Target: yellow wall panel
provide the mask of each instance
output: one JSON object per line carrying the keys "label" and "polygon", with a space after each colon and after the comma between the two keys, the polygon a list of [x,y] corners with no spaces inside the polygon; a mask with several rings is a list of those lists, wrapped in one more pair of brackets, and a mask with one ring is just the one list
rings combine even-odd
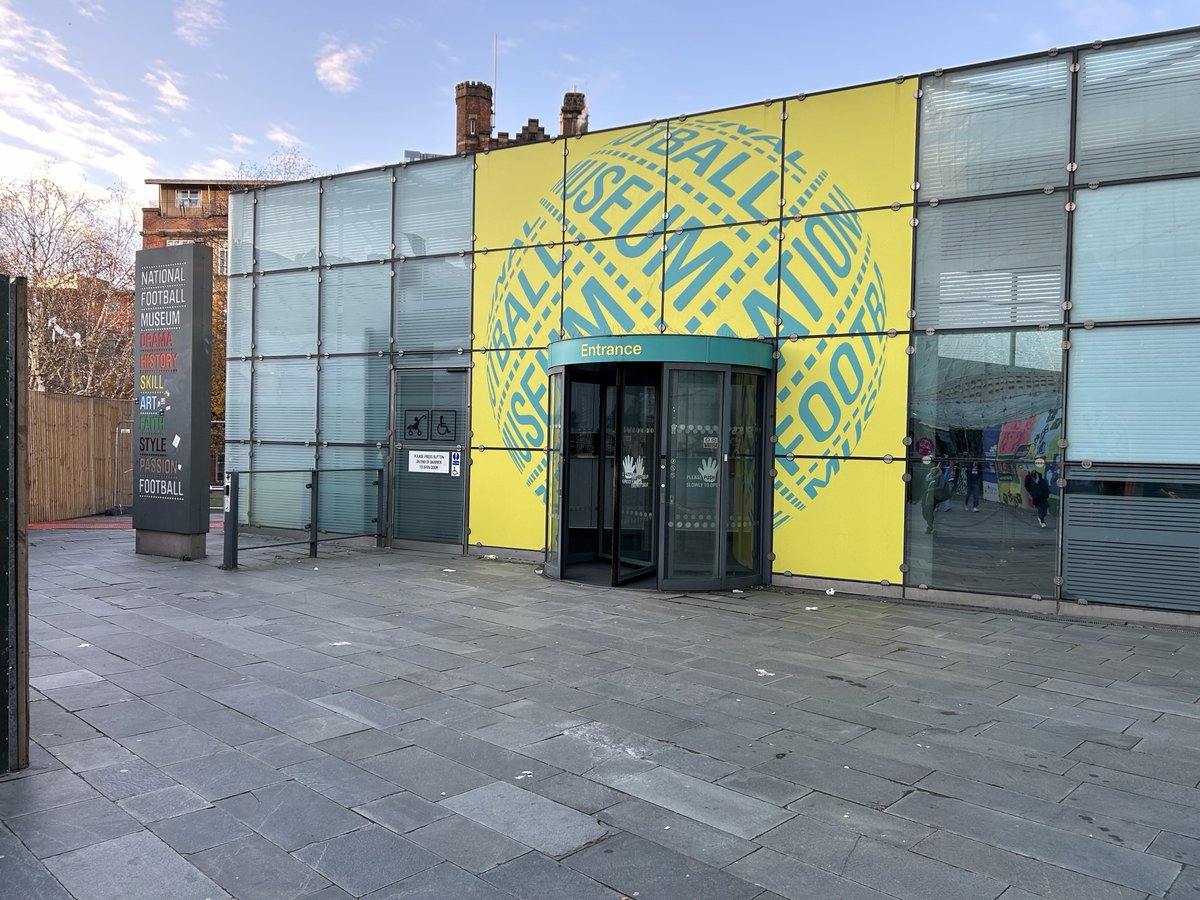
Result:
{"label": "yellow wall panel", "polygon": [[911,204],[915,162],[917,100],[914,95],[919,82],[914,77],[899,84],[892,82],[843,90],[786,102],[786,163],[784,215],[789,216],[839,208],[860,208],[887,206],[892,203]]}
{"label": "yellow wall panel", "polygon": [[907,330],[910,324],[907,315],[911,302],[912,231],[909,210],[894,211],[889,209],[869,212],[852,211],[826,216],[814,216],[784,223],[780,254],[780,336],[859,333],[865,331]]}
{"label": "yellow wall panel", "polygon": [[666,180],[666,123],[654,123],[584,135],[567,141],[567,167],[564,211],[567,241],[597,241],[621,235],[641,234],[662,229]]}
{"label": "yellow wall panel", "polygon": [[763,225],[756,222],[668,233],[665,240],[667,250],[663,255],[664,315],[668,333],[775,338],[778,295],[779,228],[777,224]]}
{"label": "yellow wall panel", "polygon": [[[904,465],[901,460],[889,464],[879,460],[831,460],[796,460],[794,468],[777,459],[776,494],[802,494],[813,478],[827,483],[817,500],[799,509],[777,503],[773,536],[774,572],[825,578],[877,582],[885,579],[896,585],[902,578],[904,523]],[[811,464],[819,463],[818,472],[809,471]]]}
{"label": "yellow wall panel", "polygon": [[661,302],[661,236],[624,236],[602,241],[589,241],[566,247],[563,262],[564,279],[562,332],[565,338],[657,333]]}
{"label": "yellow wall panel", "polygon": [[477,447],[545,448],[547,444],[548,377],[547,373],[548,353],[545,349],[529,350],[502,350],[473,353],[471,423],[470,445]]}
{"label": "yellow wall panel", "polygon": [[476,249],[495,249],[549,242],[556,243],[562,240],[563,141],[554,141],[512,147],[474,155],[476,165],[474,231]]}
{"label": "yellow wall panel", "polygon": [[[904,456],[905,450],[902,440],[907,430],[907,386],[909,361],[906,336],[864,335],[855,337],[815,338],[781,342],[776,387],[776,454],[816,457],[837,456]],[[805,500],[815,500],[818,495],[810,490]]]}
{"label": "yellow wall panel", "polygon": [[471,453],[469,527],[468,543],[528,550],[541,550],[545,545],[546,511],[545,495],[547,455],[545,451],[521,451],[475,450]]}

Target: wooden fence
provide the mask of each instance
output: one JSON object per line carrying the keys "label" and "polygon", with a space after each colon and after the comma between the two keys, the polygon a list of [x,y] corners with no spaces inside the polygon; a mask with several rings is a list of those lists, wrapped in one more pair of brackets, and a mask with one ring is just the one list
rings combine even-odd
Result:
{"label": "wooden fence", "polygon": [[28,391],[28,465],[30,484],[29,521],[34,523],[101,514],[115,509],[127,512],[132,503],[132,401],[97,398]]}

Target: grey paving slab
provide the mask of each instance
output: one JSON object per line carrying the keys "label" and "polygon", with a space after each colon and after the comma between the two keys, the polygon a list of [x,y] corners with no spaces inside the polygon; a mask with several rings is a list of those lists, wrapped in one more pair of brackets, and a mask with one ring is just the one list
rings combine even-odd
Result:
{"label": "grey paving slab", "polygon": [[360,830],[303,848],[293,855],[354,896],[360,896],[393,884],[440,863],[440,857],[379,826],[369,825]]}
{"label": "grey paving slab", "polygon": [[7,824],[36,857],[45,858],[141,830],[139,823],[107,799],[97,798],[76,803],[9,818]]}
{"label": "grey paving slab", "polygon": [[608,786],[739,837],[750,839],[786,821],[792,814],[768,803],[660,766],[649,771],[598,779]]}
{"label": "grey paving slab", "polygon": [[141,831],[52,857],[46,861],[47,868],[75,896],[89,900],[162,900],[169,897],[173,900],[214,900],[230,896],[206,876],[151,833]]}
{"label": "grey paving slab", "polygon": [[79,776],[68,771],[60,770],[23,777],[9,777],[0,781],[0,821],[11,817],[93,799],[101,795]]}
{"label": "grey paving slab", "polygon": [[567,857],[563,861],[567,866],[600,883],[630,897],[634,895],[671,900],[750,900],[761,893],[761,888],[739,878],[634,835],[620,834],[608,838]]}
{"label": "grey paving slab", "polygon": [[591,814],[620,802],[627,795],[590,780],[565,771],[547,778],[522,782],[522,788],[584,813]]}
{"label": "grey paving slab", "polygon": [[405,834],[437,820],[452,815],[452,811],[409,792],[400,792],[354,807],[357,813],[399,834]]}
{"label": "grey paving slab", "polygon": [[286,767],[282,772],[288,777],[294,779],[336,802],[348,807],[359,806],[400,791],[401,787],[388,779],[377,776],[356,765],[333,757],[325,756]]}
{"label": "grey paving slab", "polygon": [[110,738],[100,737],[67,744],[53,745],[49,751],[68,768],[77,773],[92,769],[100,768],[119,763],[132,761],[136,759],[135,755]]}
{"label": "grey paving slab", "polygon": [[235,818],[222,810],[211,807],[150,823],[149,829],[178,852],[184,854],[199,852],[231,841],[235,841],[252,834],[251,830]]}
{"label": "grey paving slab", "polygon": [[233,842],[223,844],[191,855],[187,859],[238,900],[291,900],[309,895],[328,886],[329,882],[307,865],[295,859],[270,841],[258,835],[250,835]]}
{"label": "grey paving slab", "polygon": [[450,815],[408,832],[404,836],[409,840],[433,852],[469,872],[477,874],[529,852],[529,846],[462,815]]}
{"label": "grey paving slab", "polygon": [[278,771],[261,763],[248,755],[235,750],[229,750],[163,767],[166,773],[208,800],[215,800],[241,793],[281,781],[286,779]]}
{"label": "grey paving slab", "polygon": [[499,890],[451,863],[442,863],[408,878],[397,884],[368,895],[367,900],[446,900],[451,897],[457,900],[512,900],[513,894]]}
{"label": "grey paving slab", "polygon": [[880,892],[799,860],[792,856],[779,853],[768,848],[760,848],[756,852],[729,866],[725,872],[756,886],[762,886],[789,900],[808,900],[819,897],[835,897],[839,900],[885,900],[894,896]]}
{"label": "grey paving slab", "polygon": [[216,806],[240,820],[250,828],[285,850],[290,851],[355,830],[364,824],[362,818],[303,785],[291,781],[269,786],[218,801]]}
{"label": "grey paving slab", "polygon": [[11,896],[27,900],[72,900],[69,894],[37,858],[4,826],[0,824],[0,883]]}
{"label": "grey paving slab", "polygon": [[631,798],[599,812],[597,819],[603,824],[622,831],[635,834],[717,868],[722,868],[756,850],[756,844],[642,800]]}
{"label": "grey paving slab", "polygon": [[183,724],[180,720],[141,699],[135,699],[128,702],[116,703],[80,711],[79,716],[99,731],[111,737],[117,738],[140,734]]}
{"label": "grey paving slab", "polygon": [[620,900],[624,895],[538,852],[530,852],[518,858],[488,871],[481,876],[485,881],[504,891],[505,895],[530,900]]}
{"label": "grey paving slab", "polygon": [[896,802],[888,811],[932,827],[936,827],[1064,868],[1151,893],[1163,894],[1179,874],[1179,864],[1132,850],[1116,847],[1109,843],[1063,831],[947,798],[916,792]]}
{"label": "grey paving slab", "polygon": [[551,856],[561,856],[603,837],[607,832],[594,819],[573,809],[507,783],[497,782],[443,800],[443,805],[468,818]]}
{"label": "grey paving slab", "polygon": [[105,796],[116,801],[137,795],[174,786],[176,782],[157,768],[140,759],[99,768],[82,773],[83,778]]}
{"label": "grey paving slab", "polygon": [[180,784],[172,786],[136,795],[119,801],[117,805],[143,823],[148,823],[184,814],[209,807],[210,803]]}
{"label": "grey paving slab", "polygon": [[494,782],[493,778],[420,747],[411,746],[360,761],[363,768],[403,788],[432,801],[436,801]]}
{"label": "grey paving slab", "polygon": [[387,732],[371,728],[321,741],[313,745],[313,749],[348,761],[355,761],[399,749],[412,743]]}

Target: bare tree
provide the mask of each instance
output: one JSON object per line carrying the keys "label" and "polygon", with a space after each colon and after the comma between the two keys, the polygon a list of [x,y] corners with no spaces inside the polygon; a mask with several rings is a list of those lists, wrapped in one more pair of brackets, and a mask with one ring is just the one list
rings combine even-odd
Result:
{"label": "bare tree", "polygon": [[126,195],[115,192],[107,201],[58,183],[48,167],[22,181],[0,181],[0,270],[29,278],[29,320],[30,388],[59,392],[125,398],[132,397],[132,368],[134,255],[139,239],[136,211]]}
{"label": "bare tree", "polygon": [[297,145],[282,146],[263,162],[242,162],[237,168],[233,177],[240,181],[262,184],[262,185],[284,181],[292,181],[315,177],[320,174],[315,164],[301,153]]}

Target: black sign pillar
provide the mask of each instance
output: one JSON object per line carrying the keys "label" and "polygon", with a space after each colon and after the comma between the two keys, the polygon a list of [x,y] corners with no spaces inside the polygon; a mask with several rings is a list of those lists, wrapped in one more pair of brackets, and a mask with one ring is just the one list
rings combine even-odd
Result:
{"label": "black sign pillar", "polygon": [[212,340],[212,248],[198,244],[185,244],[137,252],[133,509],[137,553],[187,559],[204,558],[209,523],[209,450],[210,444]]}

